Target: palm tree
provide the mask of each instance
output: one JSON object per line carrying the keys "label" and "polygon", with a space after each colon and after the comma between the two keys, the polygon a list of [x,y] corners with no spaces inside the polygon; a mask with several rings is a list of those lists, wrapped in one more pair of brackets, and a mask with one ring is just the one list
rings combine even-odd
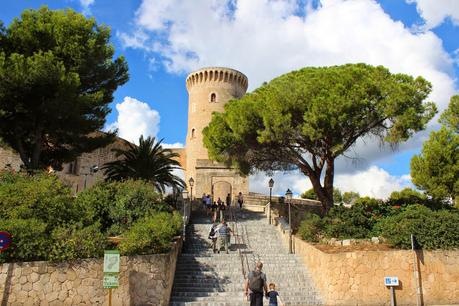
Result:
{"label": "palm tree", "polygon": [[163,140],[156,142],[154,137],[149,137],[144,139],[142,134],[139,139],[139,145],[129,144],[129,148],[125,150],[121,149],[114,149],[117,157],[122,157],[121,159],[104,164],[103,169],[107,180],[114,180],[119,181],[127,179],[142,179],[151,182],[159,192],[164,193],[166,186],[171,187],[179,187],[183,188],[185,184],[183,180],[177,176],[173,174],[173,170],[181,169],[179,162],[173,158],[179,157],[179,154],[173,152],[169,149],[164,149],[161,144]]}

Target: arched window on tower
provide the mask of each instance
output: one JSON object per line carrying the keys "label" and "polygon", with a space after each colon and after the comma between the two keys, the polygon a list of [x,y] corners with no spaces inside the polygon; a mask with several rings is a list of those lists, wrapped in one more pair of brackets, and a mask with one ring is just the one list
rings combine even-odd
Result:
{"label": "arched window on tower", "polygon": [[191,137],[192,139],[195,138],[195,131],[194,127],[191,131]]}
{"label": "arched window on tower", "polygon": [[215,93],[211,93],[210,98],[210,102],[217,102],[216,94]]}

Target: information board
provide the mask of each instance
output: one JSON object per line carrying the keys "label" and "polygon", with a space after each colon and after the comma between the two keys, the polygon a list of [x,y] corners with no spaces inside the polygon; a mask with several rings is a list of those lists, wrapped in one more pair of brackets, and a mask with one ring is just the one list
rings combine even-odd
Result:
{"label": "information board", "polygon": [[104,259],[103,272],[106,273],[119,273],[120,269],[120,254],[118,250],[105,250],[104,253]]}
{"label": "information board", "polygon": [[103,288],[109,289],[114,288],[118,288],[119,286],[119,282],[118,273],[104,273],[103,282]]}

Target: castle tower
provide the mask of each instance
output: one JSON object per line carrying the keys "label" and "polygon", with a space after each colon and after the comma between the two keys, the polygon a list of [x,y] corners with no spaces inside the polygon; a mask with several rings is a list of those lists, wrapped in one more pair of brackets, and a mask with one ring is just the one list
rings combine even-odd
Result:
{"label": "castle tower", "polygon": [[223,165],[209,160],[207,149],[204,147],[202,130],[210,123],[213,112],[223,112],[225,104],[230,100],[236,98],[241,98],[246,92],[248,85],[248,78],[242,73],[233,69],[218,67],[210,67],[200,69],[189,74],[186,80],[186,85],[189,97],[188,112],[188,129],[186,143],[186,184],[191,176],[194,180],[193,197],[200,197],[204,193],[213,195],[215,201],[219,196],[224,201],[227,194],[231,193],[234,199],[234,195],[240,192],[248,193],[248,183],[247,178],[239,176],[234,170],[230,169]]}

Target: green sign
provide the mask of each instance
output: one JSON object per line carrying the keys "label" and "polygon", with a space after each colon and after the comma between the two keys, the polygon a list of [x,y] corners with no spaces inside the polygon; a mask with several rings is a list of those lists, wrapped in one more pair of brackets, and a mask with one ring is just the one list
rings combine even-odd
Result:
{"label": "green sign", "polygon": [[119,284],[118,275],[118,273],[104,273],[103,282],[103,288],[109,288],[107,289],[114,288],[118,288]]}
{"label": "green sign", "polygon": [[106,273],[119,273],[120,269],[120,254],[118,250],[105,250],[104,253],[104,259],[103,272]]}

